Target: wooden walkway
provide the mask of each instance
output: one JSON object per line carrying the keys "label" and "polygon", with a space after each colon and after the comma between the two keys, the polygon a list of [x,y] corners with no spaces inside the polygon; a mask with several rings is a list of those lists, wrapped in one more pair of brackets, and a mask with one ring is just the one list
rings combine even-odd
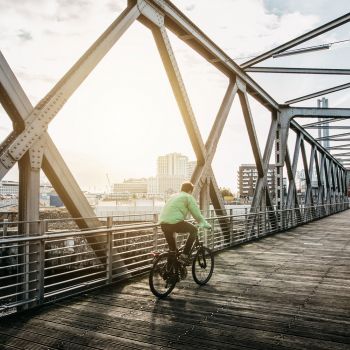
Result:
{"label": "wooden walkway", "polygon": [[128,284],[109,287],[0,321],[0,349],[206,349],[350,349],[350,210],[307,225],[220,253],[216,257],[216,268],[210,284],[204,287],[197,287],[190,277],[176,288],[169,298],[157,301],[149,292],[147,277]]}

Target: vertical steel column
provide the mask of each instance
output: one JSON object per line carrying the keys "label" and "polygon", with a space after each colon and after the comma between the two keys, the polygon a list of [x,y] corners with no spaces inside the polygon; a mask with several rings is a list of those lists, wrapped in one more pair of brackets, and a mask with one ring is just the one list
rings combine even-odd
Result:
{"label": "vertical steel column", "polygon": [[209,212],[210,196],[209,189],[210,191],[210,179],[211,178],[207,177],[201,187],[199,199],[199,202],[201,210],[203,213],[203,215],[207,217]]}
{"label": "vertical steel column", "polygon": [[[29,154],[29,152],[27,152],[19,161],[19,193],[18,216],[18,221],[26,222],[28,223],[19,225],[18,230],[20,235],[30,236],[34,234],[38,234],[39,210],[40,182],[40,171],[36,169],[32,169]],[[18,282],[21,286],[20,291],[22,293],[27,292],[21,295],[22,300],[29,299],[33,299],[37,297],[36,292],[28,292],[31,290],[36,289],[36,282],[31,282],[37,280],[37,271],[38,265],[35,263],[41,248],[39,244],[29,243],[18,249],[18,253],[21,258],[22,267],[21,268],[22,276],[18,277]],[[25,310],[30,306],[27,304],[19,308],[21,310]]]}

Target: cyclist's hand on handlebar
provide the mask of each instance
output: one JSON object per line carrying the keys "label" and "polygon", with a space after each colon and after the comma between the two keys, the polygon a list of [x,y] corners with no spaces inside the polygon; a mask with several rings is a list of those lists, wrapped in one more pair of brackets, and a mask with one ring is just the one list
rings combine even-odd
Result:
{"label": "cyclist's hand on handlebar", "polygon": [[199,225],[200,228],[211,229],[211,225],[209,223],[205,222],[201,222]]}

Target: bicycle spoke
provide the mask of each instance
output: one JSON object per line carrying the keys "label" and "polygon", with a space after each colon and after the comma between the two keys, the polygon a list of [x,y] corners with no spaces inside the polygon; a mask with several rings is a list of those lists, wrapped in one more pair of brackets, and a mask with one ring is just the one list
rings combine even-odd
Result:
{"label": "bicycle spoke", "polygon": [[161,298],[167,296],[172,290],[174,288],[177,281],[177,275],[176,270],[174,264],[168,261],[168,253],[163,255],[159,256],[155,262],[153,267],[150,273],[149,279],[150,289],[154,295]]}
{"label": "bicycle spoke", "polygon": [[214,267],[214,258],[212,252],[206,247],[201,247],[198,251],[193,262],[192,267],[192,274],[194,279],[197,284],[202,285],[206,284],[208,282],[212,275]]}

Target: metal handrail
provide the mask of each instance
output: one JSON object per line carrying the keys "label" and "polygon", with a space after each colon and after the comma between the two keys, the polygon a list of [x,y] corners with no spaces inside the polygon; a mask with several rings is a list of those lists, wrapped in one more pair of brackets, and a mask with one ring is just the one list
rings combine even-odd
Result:
{"label": "metal handrail", "polygon": [[[0,239],[0,278],[1,282],[0,297],[0,317],[8,312],[14,312],[69,296],[147,272],[152,264],[151,252],[155,250],[166,249],[167,245],[158,223],[127,224],[111,226],[113,219],[107,216],[107,225],[93,229],[48,232],[45,220],[38,223],[36,235],[8,236]],[[278,232],[348,209],[348,202],[277,210],[253,211],[238,214],[210,217],[206,220],[212,224],[212,231],[200,230],[200,240],[214,251],[220,250],[273,233]],[[92,236],[100,239],[92,244],[87,241]],[[221,219],[225,219],[227,226],[220,225]],[[178,244],[185,235],[178,234]]]}

